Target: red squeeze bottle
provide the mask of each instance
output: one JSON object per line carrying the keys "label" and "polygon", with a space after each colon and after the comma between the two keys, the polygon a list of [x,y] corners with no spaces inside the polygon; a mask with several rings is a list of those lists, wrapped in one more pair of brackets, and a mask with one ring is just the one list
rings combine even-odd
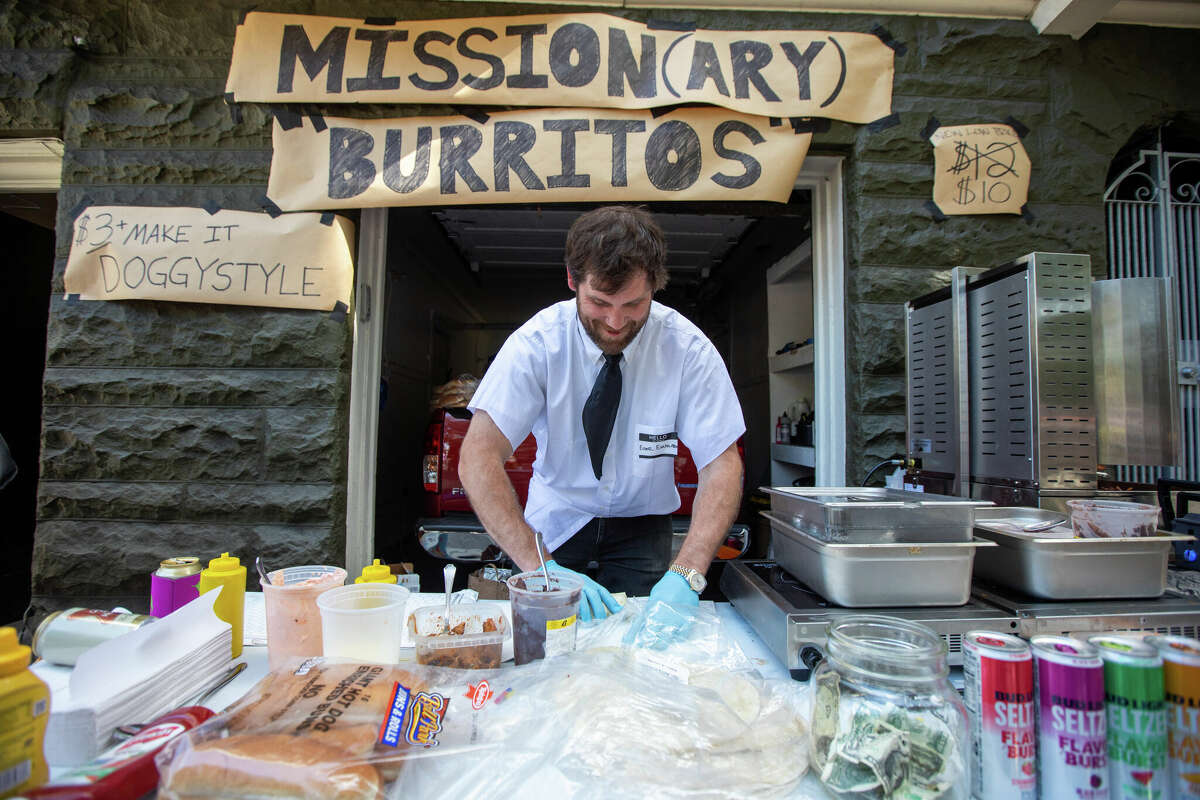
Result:
{"label": "red squeeze bottle", "polygon": [[20,796],[32,800],[125,800],[142,797],[157,788],[159,777],[154,756],[169,742],[186,731],[197,726],[214,715],[213,710],[200,706],[186,706],[160,716],[131,738],[109,749],[87,764],[72,769],[35,789],[25,792]]}

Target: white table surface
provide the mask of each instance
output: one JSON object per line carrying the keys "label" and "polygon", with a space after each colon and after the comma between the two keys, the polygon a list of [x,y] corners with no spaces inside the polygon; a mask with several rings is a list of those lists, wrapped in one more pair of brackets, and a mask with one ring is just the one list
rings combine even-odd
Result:
{"label": "white table surface", "polygon": [[[714,604],[717,614],[731,637],[739,646],[765,679],[790,679],[789,672],[729,602]],[[203,705],[219,712],[230,706],[246,694],[269,671],[266,645],[246,645],[236,662],[245,662],[246,668],[235,679],[207,699]],[[825,800],[829,797],[810,771],[788,796],[792,800]],[[60,774],[67,768],[52,768],[51,775]]]}

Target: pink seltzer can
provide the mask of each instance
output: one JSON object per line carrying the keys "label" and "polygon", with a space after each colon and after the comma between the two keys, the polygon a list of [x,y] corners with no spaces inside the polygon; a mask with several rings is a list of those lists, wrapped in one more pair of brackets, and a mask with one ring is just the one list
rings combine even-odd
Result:
{"label": "pink seltzer can", "polygon": [[963,637],[964,700],[971,718],[972,796],[978,800],[1035,800],[1037,789],[1036,760],[1036,734],[1032,652],[1029,644],[1016,636],[988,631],[971,631]]}
{"label": "pink seltzer can", "polygon": [[1030,639],[1035,662],[1035,693],[1038,699],[1038,758],[1039,794],[1041,798],[1057,800],[1109,800],[1107,744],[1103,663],[1096,647],[1086,642],[1065,636],[1041,635]]}

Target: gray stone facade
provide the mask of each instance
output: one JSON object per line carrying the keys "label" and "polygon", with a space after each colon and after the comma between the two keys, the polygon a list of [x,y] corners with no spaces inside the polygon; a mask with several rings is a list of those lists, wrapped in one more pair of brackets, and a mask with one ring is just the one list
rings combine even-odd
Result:
{"label": "gray stone facade", "polygon": [[[348,325],[314,312],[146,302],[66,303],[60,297],[74,209],[80,204],[205,205],[255,211],[265,190],[271,156],[269,115],[263,106],[245,105],[237,122],[222,97],[240,6],[167,0],[11,1],[0,5],[0,137],[55,135],[66,142],[45,374],[42,473],[33,572],[33,596],[44,605],[95,597],[145,603],[149,573],[163,556],[228,551],[277,563],[338,562],[344,543],[350,332]],[[1200,32],[1100,25],[1080,40],[1038,36],[1026,22],[906,17],[682,11],[619,11],[639,19],[664,18],[715,28],[788,28],[868,31],[882,23],[908,51],[897,59],[894,106],[901,122],[883,131],[837,123],[814,139],[812,152],[846,155],[848,480],[904,447],[903,301],[944,284],[953,265],[992,266],[1033,250],[1088,252],[1099,275],[1106,268],[1102,191],[1110,162],[1137,128],[1200,113],[1200,76],[1193,70]],[[932,189],[932,150],[919,134],[931,115],[945,124],[1002,121],[1011,114],[1031,129],[1025,143],[1033,163],[1032,217],[955,217],[938,224],[923,206]],[[337,16],[459,17],[545,12],[548,6],[281,0],[256,9]]]}

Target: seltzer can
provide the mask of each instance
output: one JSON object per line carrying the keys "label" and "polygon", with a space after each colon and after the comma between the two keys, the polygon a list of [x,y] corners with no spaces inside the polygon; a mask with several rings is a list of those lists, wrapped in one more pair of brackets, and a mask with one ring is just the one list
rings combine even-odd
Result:
{"label": "seltzer can", "polygon": [[1037,788],[1036,761],[1036,730],[1034,713],[1033,660],[1030,644],[1015,636],[987,631],[971,631],[963,637],[964,700],[971,718],[972,796],[978,800],[1035,800]]}
{"label": "seltzer can", "polygon": [[1103,663],[1095,646],[1067,636],[1039,635],[1030,639],[1034,657],[1035,693],[1038,699],[1038,756],[1039,796],[1045,800],[1109,800],[1108,771]]}
{"label": "seltzer can", "polygon": [[161,562],[159,568],[151,575],[151,592],[150,615],[159,618],[166,616],[199,596],[198,586],[203,565],[198,557],[186,556],[166,559]]}
{"label": "seltzer can", "polygon": [[1105,694],[1111,800],[1165,800],[1167,783],[1167,732],[1162,659],[1155,648],[1137,638],[1115,635],[1089,636],[1089,642],[1097,647],[1104,662]]}
{"label": "seltzer can", "polygon": [[1154,636],[1146,638],[1146,643],[1156,648],[1164,662],[1164,682],[1167,716],[1169,797],[1179,800],[1200,800],[1200,641],[1182,636]]}
{"label": "seltzer can", "polygon": [[90,648],[154,621],[152,616],[123,612],[96,610],[77,607],[52,613],[40,623],[34,634],[32,642],[33,653],[38,657],[52,663],[63,665],[74,665],[81,654]]}

